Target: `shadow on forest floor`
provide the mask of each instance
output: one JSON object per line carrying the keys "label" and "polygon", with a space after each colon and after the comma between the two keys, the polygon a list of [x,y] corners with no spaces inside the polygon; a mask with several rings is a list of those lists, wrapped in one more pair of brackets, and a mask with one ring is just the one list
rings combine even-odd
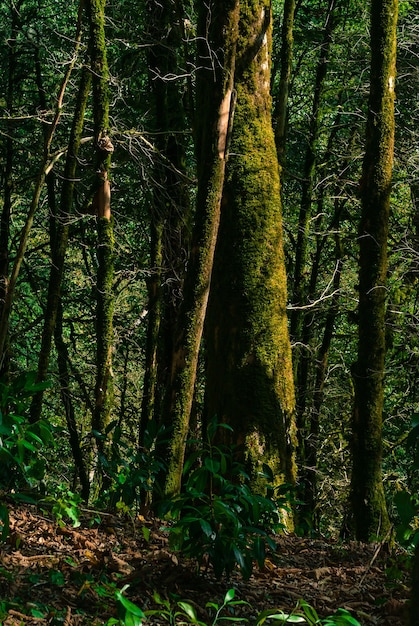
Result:
{"label": "shadow on forest floor", "polygon": [[[134,521],[102,513],[97,524],[97,514],[86,514],[79,528],[62,527],[34,506],[21,506],[10,511],[11,535],[0,550],[0,622],[3,626],[53,624],[68,626],[105,624],[109,618],[116,615],[115,591],[129,583],[126,596],[143,609],[155,608],[152,592],[157,591],[162,598],[186,600],[195,607],[200,619],[209,620],[204,608],[207,601],[221,603],[227,590],[234,587],[237,599],[244,600],[251,606],[238,606],[236,616],[246,617],[251,625],[253,616],[265,609],[277,608],[287,612],[292,610],[301,597],[312,605],[321,617],[332,614],[339,607],[347,609],[365,626],[401,626],[406,623],[406,612],[408,593],[408,573],[400,570],[401,557],[385,554],[377,546],[286,536],[277,537],[278,551],[261,572],[256,569],[248,582],[235,575],[228,581],[216,581],[210,572],[197,571],[194,564],[173,555],[169,550],[167,532],[162,531],[158,520],[138,518]],[[150,618],[149,623],[165,623],[162,618]]]}

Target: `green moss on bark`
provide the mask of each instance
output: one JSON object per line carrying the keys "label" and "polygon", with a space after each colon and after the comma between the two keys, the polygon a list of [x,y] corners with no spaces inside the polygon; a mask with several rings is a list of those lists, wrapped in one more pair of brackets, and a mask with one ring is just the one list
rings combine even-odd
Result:
{"label": "green moss on bark", "polygon": [[[169,458],[169,466],[165,489],[169,496],[180,490],[184,456],[195,383],[198,358],[210,286],[214,254],[219,225],[221,201],[225,174],[226,143],[235,65],[238,13],[238,0],[216,0],[209,10],[206,4],[202,4],[200,12],[200,31],[205,37],[199,37],[200,49],[200,66],[197,83],[197,97],[200,109],[200,122],[197,129],[198,179],[198,190],[196,220],[184,291],[184,302],[180,312],[178,333],[176,338],[172,363],[171,383],[168,390],[168,414],[174,428]],[[208,40],[212,49],[217,50],[220,56],[214,68],[208,54]]]}
{"label": "green moss on bark", "polygon": [[361,185],[362,214],[360,228],[359,291],[359,330],[358,361],[354,368],[355,400],[353,423],[353,465],[351,485],[352,504],[357,539],[366,541],[385,536],[390,526],[384,495],[381,472],[382,456],[382,429],[383,389],[385,358],[385,328],[387,247],[394,140],[394,95],[396,64],[396,44],[397,0],[373,0],[371,7],[371,67],[369,109],[367,124],[366,147]]}
{"label": "green moss on bark", "polygon": [[[103,434],[108,423],[113,401],[112,347],[113,343],[113,314],[114,308],[113,285],[114,268],[113,264],[114,246],[114,240],[112,220],[101,218],[98,222],[98,246],[97,250],[98,258],[97,291],[96,337],[97,345],[97,358],[96,389],[95,393],[96,401],[92,425],[94,430]],[[103,444],[99,441],[98,446],[99,450],[103,451]]]}
{"label": "green moss on bark", "polygon": [[[240,29],[240,45],[238,51],[237,102],[232,144],[227,169],[219,236],[217,246],[206,333],[208,357],[207,409],[209,416],[217,415],[219,421],[229,423],[234,429],[234,438],[244,444],[253,464],[276,459],[274,470],[279,481],[295,481],[294,448],[295,444],[294,391],[286,311],[286,280],[283,250],[279,168],[271,120],[271,101],[269,89],[270,49],[269,2],[241,2]],[[249,51],[258,48],[256,56]]]}

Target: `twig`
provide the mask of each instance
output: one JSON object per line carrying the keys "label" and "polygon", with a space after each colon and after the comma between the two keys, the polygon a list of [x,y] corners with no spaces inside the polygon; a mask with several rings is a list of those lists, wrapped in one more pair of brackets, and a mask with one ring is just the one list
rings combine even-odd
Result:
{"label": "twig", "polygon": [[372,558],[358,584],[359,588],[362,585],[366,577],[375,561],[379,554],[382,548],[387,542],[394,528],[390,527],[385,536],[381,541],[378,546]]}

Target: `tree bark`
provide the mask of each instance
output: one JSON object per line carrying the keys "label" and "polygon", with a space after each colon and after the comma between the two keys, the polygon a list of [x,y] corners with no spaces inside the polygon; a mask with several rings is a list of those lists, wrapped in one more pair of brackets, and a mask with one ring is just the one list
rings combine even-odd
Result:
{"label": "tree bark", "polygon": [[63,313],[61,300],[59,300],[57,309],[56,320],[54,327],[54,334],[57,357],[60,391],[61,397],[65,412],[67,426],[69,434],[69,441],[74,461],[76,471],[80,481],[81,489],[81,496],[86,503],[88,503],[90,487],[88,474],[80,443],[80,439],[76,421],[73,400],[70,385],[70,378],[68,368],[68,349],[63,337],[62,326],[63,328]]}
{"label": "tree bark", "polygon": [[294,18],[296,4],[294,0],[285,0],[284,4],[281,40],[280,78],[278,96],[275,106],[276,129],[275,136],[279,162],[282,167],[285,161],[287,121],[287,114],[290,78],[291,77],[293,46],[293,40]]}
{"label": "tree bark", "polygon": [[185,170],[186,154],[185,140],[186,118],[182,95],[184,83],[181,79],[171,80],[167,78],[179,72],[179,55],[182,50],[183,16],[170,0],[148,0],[146,5],[149,43],[148,58],[150,86],[153,97],[155,116],[156,146],[164,162],[157,155],[153,169],[154,187],[151,196],[151,275],[148,282],[149,304],[146,360],[140,430],[140,446],[146,429],[151,419],[161,420],[162,399],[170,374],[173,341],[182,295],[187,256],[190,245],[190,223],[191,219],[189,186]]}
{"label": "tree bark", "polygon": [[196,219],[191,252],[185,284],[183,305],[180,312],[178,332],[175,338],[170,383],[167,396],[168,415],[174,430],[170,449],[168,473],[165,488],[168,496],[180,490],[185,449],[194,392],[196,372],[210,285],[215,247],[218,230],[226,161],[228,154],[228,141],[234,106],[234,94],[233,90],[239,13],[239,0],[217,0],[211,3],[211,11],[206,4],[202,3],[199,16],[199,70],[197,78],[197,110],[201,112],[197,125],[198,194]]}
{"label": "tree bark", "polygon": [[357,362],[353,369],[355,392],[353,423],[351,496],[356,536],[358,540],[369,541],[385,536],[389,528],[389,523],[382,480],[382,430],[383,388],[385,357],[385,330],[387,247],[394,141],[394,103],[395,97],[397,0],[371,0],[371,64],[369,105],[366,135],[366,146],[361,184],[361,195],[362,209],[359,236],[360,245],[359,268],[359,337]]}
{"label": "tree bark", "polygon": [[223,195],[221,219],[206,327],[207,391],[206,413],[209,419],[214,418],[233,427],[233,432],[223,429],[222,436],[227,443],[244,445],[240,458],[249,463],[255,476],[262,462],[270,463],[278,482],[294,483],[296,479],[295,452],[295,404],[290,345],[286,309],[287,294],[282,232],[282,215],[279,170],[271,114],[270,77],[271,47],[271,21],[270,2],[266,0],[249,1],[241,2],[239,37],[235,81],[237,96],[234,127]]}
{"label": "tree bark", "polygon": [[114,269],[113,265],[114,247],[113,221],[111,217],[111,195],[110,180],[111,158],[114,148],[109,135],[109,96],[108,89],[109,75],[105,34],[105,0],[87,0],[85,4],[89,23],[89,47],[92,77],[95,156],[95,179],[93,187],[92,209],[97,219],[97,256],[98,262],[96,292],[96,368],[95,405],[92,417],[92,430],[95,435],[98,453],[99,467],[103,472],[103,463],[107,448],[106,428],[109,423],[113,402],[113,383],[112,360],[113,338],[113,316],[114,304],[113,287]]}

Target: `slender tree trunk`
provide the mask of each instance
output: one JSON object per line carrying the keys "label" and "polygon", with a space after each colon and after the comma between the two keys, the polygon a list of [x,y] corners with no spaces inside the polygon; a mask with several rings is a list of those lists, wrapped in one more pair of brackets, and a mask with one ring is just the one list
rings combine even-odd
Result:
{"label": "slender tree trunk", "polygon": [[[8,287],[9,261],[9,239],[12,199],[13,177],[14,149],[13,145],[14,139],[14,124],[10,120],[7,125],[7,134],[5,142],[4,169],[2,178],[4,187],[3,206],[0,221],[0,320],[2,317]],[[17,8],[12,7],[11,12],[11,28],[7,58],[8,67],[7,74],[7,86],[6,105],[9,117],[13,118],[15,84],[16,78],[15,74],[16,70],[16,54],[15,50],[17,35]],[[0,376],[7,377],[8,367],[8,348],[5,344],[3,358],[0,350]]]}
{"label": "slender tree trunk", "polygon": [[149,40],[148,61],[150,80],[150,86],[154,99],[156,145],[165,162],[156,157],[153,175],[156,184],[151,195],[151,274],[148,285],[149,291],[149,308],[145,374],[140,432],[140,445],[145,431],[151,419],[161,419],[162,396],[170,375],[171,359],[173,348],[172,343],[181,301],[187,256],[190,245],[190,194],[185,170],[186,152],[184,135],[186,128],[186,119],[182,95],[183,79],[169,80],[168,76],[175,76],[179,71],[179,56],[182,52],[183,15],[171,0],[148,0],[146,5]]}
{"label": "slender tree trunk", "polygon": [[5,358],[9,324],[16,284],[27,246],[35,214],[38,207],[43,187],[47,176],[52,169],[55,161],[50,154],[50,150],[53,138],[61,117],[64,96],[73,70],[80,42],[80,28],[81,24],[79,16],[75,39],[75,53],[65,72],[59,91],[53,120],[45,136],[41,164],[36,179],[33,193],[30,205],[26,219],[20,235],[19,245],[15,257],[14,264],[7,283],[3,306],[1,310],[0,325],[0,370]]}
{"label": "slender tree trunk", "polygon": [[394,102],[395,96],[397,0],[371,0],[371,65],[369,106],[367,122],[366,146],[361,184],[362,211],[359,236],[360,246],[359,269],[359,330],[358,359],[353,372],[355,387],[355,398],[353,416],[353,463],[351,485],[351,495],[357,540],[368,541],[387,535],[389,523],[382,481],[382,432],[383,386],[385,358],[385,330],[387,246],[394,140]]}
{"label": "slender tree trunk", "polygon": [[[330,45],[332,40],[333,28],[333,20],[336,0],[329,0],[324,33],[324,39],[320,51],[320,55],[317,67],[313,102],[310,122],[309,137],[305,159],[301,202],[298,226],[297,242],[293,280],[292,302],[296,307],[291,314],[290,329],[292,340],[296,342],[301,341],[303,320],[303,312],[299,307],[306,304],[306,268],[308,253],[310,223],[312,211],[313,184],[314,180],[321,114],[321,102],[328,65]],[[294,351],[294,370],[297,371],[299,356],[298,352]]]}
{"label": "slender tree trunk", "polygon": [[296,4],[294,0],[285,0],[284,4],[281,40],[280,79],[278,97],[275,106],[276,132],[275,136],[279,162],[282,167],[285,161],[287,122],[287,113],[289,88],[292,66],[294,18]]}
{"label": "slender tree trunk", "polygon": [[151,421],[156,418],[156,404],[158,404],[158,353],[162,312],[162,291],[161,287],[163,258],[162,251],[162,223],[156,223],[157,218],[152,219],[150,236],[151,242],[151,275],[147,283],[148,293],[148,318],[145,354],[145,366],[139,435],[139,445],[142,446],[145,432]]}
{"label": "slender tree trunk", "polygon": [[336,266],[333,281],[333,298],[326,319],[322,342],[317,355],[316,361],[313,400],[309,421],[309,430],[307,437],[305,452],[305,464],[306,468],[304,484],[303,501],[303,508],[309,518],[309,527],[318,530],[319,522],[316,506],[318,501],[317,476],[317,468],[320,428],[320,415],[324,393],[324,385],[326,377],[329,353],[334,331],[335,323],[338,312],[339,292],[343,260],[343,253],[339,235],[335,234],[336,246]]}
{"label": "slender tree trunk", "polygon": [[[77,163],[77,159],[83,127],[84,117],[91,80],[90,72],[83,70],[75,109],[64,171],[59,212],[55,217],[56,221],[55,236],[51,242],[52,248],[52,257],[49,280],[47,301],[44,324],[41,341],[41,348],[38,361],[37,382],[45,380],[48,370],[52,342],[60,299],[66,252],[67,248],[69,228],[69,220],[72,210],[73,196]],[[31,421],[35,422],[41,417],[43,391],[34,394],[31,406]]]}
{"label": "slender tree trunk", "polygon": [[196,219],[191,252],[185,286],[183,306],[180,312],[178,332],[175,341],[167,403],[170,419],[174,429],[169,458],[169,468],[165,488],[168,495],[178,492],[180,488],[186,442],[192,405],[198,358],[209,292],[215,247],[218,231],[226,161],[228,154],[228,144],[234,106],[234,75],[239,12],[239,0],[213,0],[211,9],[204,3],[200,6],[199,25],[199,70],[197,78],[197,108],[200,112],[200,118],[197,122],[198,193]]}
{"label": "slender tree trunk", "polygon": [[111,158],[114,148],[109,135],[109,96],[108,89],[109,75],[105,35],[105,0],[86,0],[85,4],[88,18],[90,35],[89,44],[92,77],[95,154],[95,177],[92,208],[97,220],[97,255],[98,263],[96,293],[97,300],[96,309],[96,367],[95,406],[92,418],[92,430],[95,434],[101,470],[107,447],[105,432],[110,419],[113,402],[113,383],[112,360],[113,338],[113,316],[114,304],[113,287],[114,269],[113,265],[114,247],[113,221],[111,215],[111,199],[110,178]]}
{"label": "slender tree trunk", "polygon": [[271,465],[278,482],[295,482],[295,405],[290,343],[288,333],[286,307],[287,295],[282,233],[282,214],[279,171],[271,114],[270,78],[271,42],[271,13],[269,0],[241,1],[241,7],[235,83],[237,91],[235,121],[223,195],[221,220],[216,252],[206,327],[207,399],[206,411],[209,418],[216,417],[233,428],[233,432],[225,431],[222,436],[227,442],[243,444],[243,453],[256,475],[261,463],[266,462]]}
{"label": "slender tree trunk", "polygon": [[68,350],[63,338],[62,328],[63,324],[63,313],[61,299],[58,304],[54,329],[55,344],[57,352],[57,357],[61,397],[65,412],[67,426],[69,433],[69,440],[77,474],[79,478],[81,487],[81,496],[85,502],[88,502],[90,488],[88,474],[80,444],[80,440],[76,420],[70,384],[70,378],[68,370]]}

